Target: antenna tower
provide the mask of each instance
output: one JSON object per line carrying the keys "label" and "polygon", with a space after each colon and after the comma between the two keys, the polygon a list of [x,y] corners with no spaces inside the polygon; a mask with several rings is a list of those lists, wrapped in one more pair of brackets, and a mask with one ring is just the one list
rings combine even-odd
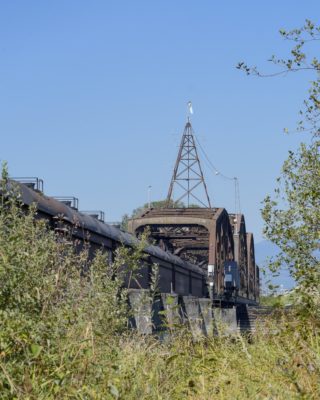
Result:
{"label": "antenna tower", "polygon": [[[169,207],[173,201],[173,190],[176,184],[180,190],[180,197],[175,201],[177,202],[186,199],[188,208],[190,205],[190,198],[194,199],[204,207],[211,208],[210,201],[199,158],[195,142],[193,129],[189,117],[186,123],[181,141],[178,156],[175,165],[167,197],[167,207]],[[198,198],[199,187],[202,183],[205,195],[205,200],[203,201]]]}

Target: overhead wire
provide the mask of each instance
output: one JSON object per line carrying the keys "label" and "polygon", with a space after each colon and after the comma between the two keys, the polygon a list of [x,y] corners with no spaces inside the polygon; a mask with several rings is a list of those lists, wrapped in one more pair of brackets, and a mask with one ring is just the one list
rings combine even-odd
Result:
{"label": "overhead wire", "polygon": [[241,214],[240,190],[239,179],[236,177],[230,177],[225,175],[218,170],[211,161],[201,144],[197,136],[196,136],[193,131],[194,136],[199,147],[207,163],[207,164],[214,173],[216,176],[220,176],[222,179],[235,182],[234,183],[234,187],[235,205],[235,214]]}
{"label": "overhead wire", "polygon": [[229,180],[233,180],[237,178],[235,177],[229,177],[221,173],[213,164],[207,155],[198,138],[194,133],[195,139],[196,137],[196,142],[197,142],[205,158],[209,164],[209,165],[213,170],[213,172],[217,175],[221,176],[224,179]]}

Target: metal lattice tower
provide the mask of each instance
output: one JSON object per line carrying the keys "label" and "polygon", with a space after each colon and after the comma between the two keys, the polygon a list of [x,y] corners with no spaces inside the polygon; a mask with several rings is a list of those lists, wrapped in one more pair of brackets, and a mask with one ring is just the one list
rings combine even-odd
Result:
{"label": "metal lattice tower", "polygon": [[[185,126],[181,142],[177,159],[175,165],[167,197],[167,206],[169,206],[173,200],[173,190],[175,185],[179,187],[180,191],[180,196],[176,201],[176,203],[186,198],[187,200],[187,208],[190,204],[190,198],[194,199],[204,207],[211,208],[210,201],[200,162],[197,151],[193,130],[189,118]],[[206,200],[203,201],[199,199],[198,194],[199,186],[202,184],[204,191]],[[197,196],[195,193],[197,188]]]}

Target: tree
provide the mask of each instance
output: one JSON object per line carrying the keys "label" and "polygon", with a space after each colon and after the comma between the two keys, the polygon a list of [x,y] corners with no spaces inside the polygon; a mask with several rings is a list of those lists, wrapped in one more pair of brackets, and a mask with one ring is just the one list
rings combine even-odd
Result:
{"label": "tree", "polygon": [[300,28],[287,31],[283,29],[279,30],[280,35],[287,41],[294,44],[290,51],[291,57],[287,59],[283,58],[279,58],[274,55],[268,60],[278,68],[275,72],[267,73],[262,73],[255,67],[248,67],[245,62],[239,62],[237,68],[243,71],[248,75],[253,75],[264,78],[273,77],[286,74],[307,71],[313,73],[313,78],[310,82],[308,98],[303,101],[304,108],[299,113],[301,118],[298,123],[298,131],[309,131],[312,136],[319,137],[320,133],[319,125],[320,121],[320,60],[315,56],[306,55],[308,50],[307,46],[315,45],[320,39],[320,26],[316,26],[313,22],[307,19],[304,25]]}
{"label": "tree", "polygon": [[[149,205],[150,204],[146,203],[142,206],[135,208],[132,212],[130,217],[128,214],[124,214],[122,218],[121,224],[120,226],[122,230],[127,230],[128,224],[128,220],[131,218],[137,217],[138,216],[144,212],[149,209]],[[151,208],[159,209],[166,208],[167,208],[168,205],[167,200],[160,200],[158,201],[154,201],[150,203]],[[185,204],[181,201],[176,201],[170,200],[169,207],[176,208],[186,208]],[[194,205],[190,205],[189,207],[195,207]]]}
{"label": "tree", "polygon": [[[154,201],[150,203],[151,208],[157,209],[161,209],[169,207],[168,206],[167,200],[157,200],[159,201]],[[146,203],[142,206],[138,207],[132,211],[132,213],[131,217],[135,217],[137,216],[149,208],[149,205],[150,204]],[[170,200],[169,205],[170,208],[186,208],[185,204],[181,201],[176,201]]]}
{"label": "tree", "polygon": [[305,45],[317,45],[320,38],[320,27],[315,26],[310,20],[306,20],[305,25],[301,28],[288,31],[280,30],[281,36],[294,44],[291,50],[291,57],[287,59],[279,58],[273,55],[269,61],[280,67],[280,71],[268,74],[263,74],[255,67],[248,67],[243,61],[236,66],[250,75],[255,75],[261,77],[268,77],[301,71],[311,71],[314,76],[310,84],[308,98],[304,100],[304,106],[300,113],[301,118],[298,124],[298,130],[311,133],[306,142],[302,143],[296,152],[290,151],[288,158],[283,164],[281,177],[277,181],[277,186],[273,197],[267,196],[263,203],[262,216],[265,222],[264,234],[268,239],[277,244],[281,251],[277,257],[273,259],[269,266],[272,271],[276,271],[282,266],[286,266],[298,284],[297,291],[299,300],[306,310],[319,318],[320,294],[320,160],[319,152],[320,142],[320,60],[316,57],[309,56],[305,51]]}

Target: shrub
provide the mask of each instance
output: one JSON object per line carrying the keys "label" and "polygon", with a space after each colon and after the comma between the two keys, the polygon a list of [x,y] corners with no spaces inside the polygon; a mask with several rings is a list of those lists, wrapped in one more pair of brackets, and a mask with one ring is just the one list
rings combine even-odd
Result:
{"label": "shrub", "polygon": [[78,253],[70,239],[50,231],[44,220],[37,220],[35,208],[23,209],[15,188],[8,185],[6,173],[4,169],[0,206],[0,399],[93,399],[202,399],[315,399],[320,398],[319,380],[320,364],[320,338],[318,321],[310,318],[303,321],[297,317],[294,310],[286,314],[279,310],[276,318],[261,326],[254,335],[248,337],[237,335],[208,338],[194,342],[190,333],[181,326],[168,341],[162,342],[153,337],[145,337],[127,329],[127,297],[122,285],[123,264],[136,271],[143,249],[142,243],[134,251],[119,247],[114,264],[107,264],[105,255],[100,250],[90,264],[87,249]]}

